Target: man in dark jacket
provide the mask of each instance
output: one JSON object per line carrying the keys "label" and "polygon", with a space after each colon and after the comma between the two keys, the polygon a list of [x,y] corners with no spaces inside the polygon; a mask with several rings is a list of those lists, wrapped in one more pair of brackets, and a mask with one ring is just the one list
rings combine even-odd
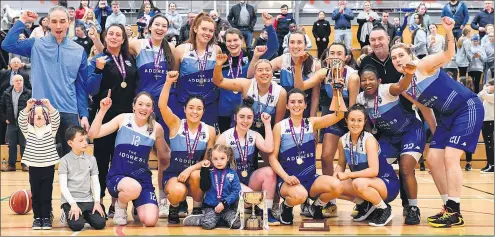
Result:
{"label": "man in dark jacket", "polygon": [[296,24],[296,22],[292,14],[288,12],[288,6],[285,4],[281,6],[281,14],[277,15],[273,25],[277,33],[277,37],[279,42],[279,46],[278,55],[282,55],[284,50],[283,46],[284,38],[289,32],[289,26],[291,23]]}
{"label": "man in dark jacket", "polygon": [[[0,119],[7,124],[7,132],[9,151],[8,166],[2,171],[15,171],[15,166],[17,158],[17,145],[20,145],[20,154],[23,155],[26,142],[18,124],[17,119],[20,111],[26,107],[28,101],[31,97],[31,91],[23,86],[23,78],[20,74],[13,77],[13,85],[8,87],[3,93],[0,100]],[[22,164],[23,171],[27,171],[27,167]]]}
{"label": "man in dark jacket", "polygon": [[382,26],[386,29],[391,41],[393,39],[396,33],[396,29],[394,25],[395,24],[390,23],[389,20],[389,13],[387,12],[383,12],[382,15],[381,22],[380,22]]}
{"label": "man in dark jacket", "polygon": [[318,19],[314,24],[312,30],[313,35],[316,41],[316,43],[318,54],[318,58],[320,58],[323,52],[328,46],[329,41],[329,37],[331,33],[331,28],[330,23],[326,20],[325,19],[325,13],[324,11],[320,11],[318,15]]}
{"label": "man in dark jacket", "polygon": [[24,78],[23,82],[25,88],[31,89],[31,84],[29,78],[29,74],[22,70],[22,64],[21,60],[17,57],[13,57],[11,60],[9,65],[11,69],[3,70],[0,71],[0,94],[2,94],[9,86],[13,85],[13,77],[18,74],[22,76]]}
{"label": "man in dark jacket", "polygon": [[[468,8],[464,2],[462,1],[454,0],[450,0],[449,3],[446,3],[442,11],[441,16],[442,18],[446,16],[447,16],[455,20],[455,23],[453,31],[454,36],[456,40],[457,41],[460,37],[462,35],[462,31],[467,23],[468,23],[469,17]],[[492,20],[493,22],[493,17]]]}
{"label": "man in dark jacket", "polygon": [[245,40],[246,47],[249,51],[252,42],[253,36],[254,27],[256,23],[257,19],[255,10],[253,6],[248,4],[243,0],[241,0],[238,4],[234,5],[230,10],[227,18],[231,26],[240,30]]}
{"label": "man in dark jacket", "polygon": [[479,35],[481,40],[486,33],[486,29],[485,26],[488,24],[493,24],[494,22],[494,14],[493,1],[484,1],[484,9],[477,13],[471,23],[471,28],[479,31]]}
{"label": "man in dark jacket", "polygon": [[197,15],[197,13],[191,12],[189,12],[188,15],[188,19],[187,21],[180,29],[179,41],[178,44],[181,44],[189,39],[189,35],[191,26],[192,26],[193,22]]}

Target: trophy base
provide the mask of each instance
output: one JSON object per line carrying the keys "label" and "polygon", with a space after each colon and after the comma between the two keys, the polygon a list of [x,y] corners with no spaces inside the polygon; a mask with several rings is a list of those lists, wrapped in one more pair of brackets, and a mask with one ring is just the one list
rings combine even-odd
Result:
{"label": "trophy base", "polygon": [[299,231],[330,231],[330,228],[326,220],[302,220],[301,224],[299,228]]}
{"label": "trophy base", "polygon": [[263,224],[261,220],[257,218],[253,219],[248,219],[246,222],[246,227],[245,225],[244,230],[263,230]]}

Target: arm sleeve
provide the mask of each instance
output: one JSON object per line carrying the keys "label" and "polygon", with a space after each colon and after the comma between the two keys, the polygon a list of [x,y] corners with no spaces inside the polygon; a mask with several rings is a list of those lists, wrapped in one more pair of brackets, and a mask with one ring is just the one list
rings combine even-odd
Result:
{"label": "arm sleeve", "polygon": [[305,35],[305,39],[307,43],[306,44],[306,48],[308,49],[312,48],[312,43],[308,35],[306,33]]}
{"label": "arm sleeve", "polygon": [[471,23],[471,28],[475,30],[478,30],[479,28],[478,23],[480,19],[480,15],[478,13],[474,18]]}
{"label": "arm sleeve", "polygon": [[315,21],[312,28],[312,32],[313,36],[315,39],[318,38],[317,29],[317,24]]}
{"label": "arm sleeve", "polygon": [[97,94],[99,90],[102,79],[102,72],[100,69],[96,68],[96,60],[97,56],[94,56],[88,64],[87,69],[87,74],[89,74],[89,76],[86,85],[86,90],[89,95],[93,96]]}
{"label": "arm sleeve", "polygon": [[96,175],[91,175],[92,189],[94,201],[96,204],[96,202],[100,202],[100,195],[101,189],[100,187],[98,174]]}
{"label": "arm sleeve", "polygon": [[467,7],[463,2],[459,3],[463,5],[463,7],[462,8],[464,13],[464,17],[463,24],[461,25],[466,25],[468,23],[469,17],[469,12]]}
{"label": "arm sleeve", "polygon": [[7,93],[6,95],[5,91],[1,97],[0,102],[0,118],[1,122],[5,122],[6,118],[6,105],[8,98]]}
{"label": "arm sleeve", "polygon": [[206,193],[211,187],[210,171],[209,168],[205,167],[202,167],[200,173],[200,187],[202,191]]}
{"label": "arm sleeve", "polygon": [[59,174],[59,179],[60,189],[61,193],[70,205],[74,204],[76,202],[72,196],[68,188],[67,181],[68,183],[68,174]]}
{"label": "arm sleeve", "polygon": [[252,13],[250,25],[251,30],[254,30],[254,28],[256,24],[257,20],[256,13],[254,9],[254,6],[252,9]]}
{"label": "arm sleeve", "polygon": [[231,205],[238,200],[241,187],[239,178],[236,172],[230,173],[235,175],[231,185],[232,190],[231,191],[229,195],[229,196],[226,197],[224,201],[230,206]]}
{"label": "arm sleeve", "polygon": [[261,59],[268,59],[272,57],[276,52],[277,54],[279,44],[277,35],[274,27],[272,25],[266,28],[266,29],[268,37],[267,38],[267,50],[261,57]]}
{"label": "arm sleeve", "polygon": [[493,104],[494,102],[494,94],[489,94],[487,89],[486,87],[478,93],[478,96],[483,100],[489,103]]}
{"label": "arm sleeve", "polygon": [[338,9],[336,9],[332,12],[332,16],[331,18],[336,21],[340,17],[340,13]]}
{"label": "arm sleeve", "polygon": [[354,19],[354,14],[352,10],[350,9],[345,9],[344,11],[344,15],[347,20],[350,21]]}
{"label": "arm sleeve", "polygon": [[230,24],[231,25],[235,25],[234,18],[233,12],[234,6],[232,6],[227,17],[227,19]]}
{"label": "arm sleeve", "polygon": [[78,73],[75,84],[76,89],[77,105],[78,112],[80,117],[88,117],[89,112],[88,111],[88,94],[86,90],[86,83],[88,76],[88,69],[87,56],[85,52],[83,52],[83,53]]}
{"label": "arm sleeve", "polygon": [[51,113],[50,114],[50,124],[52,129],[52,133],[53,137],[56,137],[57,131],[60,125],[60,114],[58,110],[56,110]]}
{"label": "arm sleeve", "polygon": [[5,38],[2,42],[2,49],[10,53],[17,54],[22,56],[31,57],[31,50],[35,42],[36,38],[28,38],[24,40],[18,40],[19,34],[26,28],[25,24],[18,20],[9,31]]}

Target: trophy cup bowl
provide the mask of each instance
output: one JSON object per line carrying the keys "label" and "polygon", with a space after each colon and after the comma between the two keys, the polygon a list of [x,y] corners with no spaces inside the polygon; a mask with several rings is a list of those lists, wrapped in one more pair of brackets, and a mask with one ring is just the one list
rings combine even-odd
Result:
{"label": "trophy cup bowl", "polygon": [[258,218],[255,213],[255,206],[256,206],[262,203],[265,197],[263,192],[244,192],[243,195],[244,203],[251,205],[252,209],[252,212],[250,217],[246,220],[246,224],[244,228],[244,229],[249,230],[262,230],[263,228],[263,224],[261,218]]}
{"label": "trophy cup bowl", "polygon": [[330,72],[330,80],[334,80],[333,91],[337,98],[337,100],[332,100],[330,107],[330,111],[343,112],[347,111],[344,100],[343,99],[342,92],[344,85],[341,83],[336,82],[341,80],[339,79],[345,79],[344,76],[345,62],[340,59],[336,58],[328,58],[324,60],[326,61],[326,67]]}

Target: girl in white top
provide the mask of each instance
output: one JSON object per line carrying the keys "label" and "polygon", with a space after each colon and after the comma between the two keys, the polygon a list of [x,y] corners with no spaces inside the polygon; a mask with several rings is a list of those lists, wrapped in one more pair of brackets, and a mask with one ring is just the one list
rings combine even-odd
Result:
{"label": "girl in white top", "polygon": [[445,46],[445,40],[443,36],[438,34],[437,31],[437,26],[434,24],[430,24],[429,27],[430,35],[428,36],[427,45],[428,53],[430,54],[434,54],[439,52],[443,50]]}
{"label": "girl in white top", "polygon": [[34,29],[30,36],[30,38],[34,38],[33,37],[37,38],[41,38],[48,34],[49,31],[48,26],[49,21],[48,17],[41,17],[39,21],[39,26]]}
{"label": "girl in white top", "polygon": [[483,101],[483,105],[485,112],[484,120],[482,128],[482,133],[486,151],[487,159],[487,165],[480,171],[483,173],[494,173],[494,155],[493,151],[494,143],[494,86],[494,80],[492,79],[487,82],[487,83],[482,91],[478,95]]}

